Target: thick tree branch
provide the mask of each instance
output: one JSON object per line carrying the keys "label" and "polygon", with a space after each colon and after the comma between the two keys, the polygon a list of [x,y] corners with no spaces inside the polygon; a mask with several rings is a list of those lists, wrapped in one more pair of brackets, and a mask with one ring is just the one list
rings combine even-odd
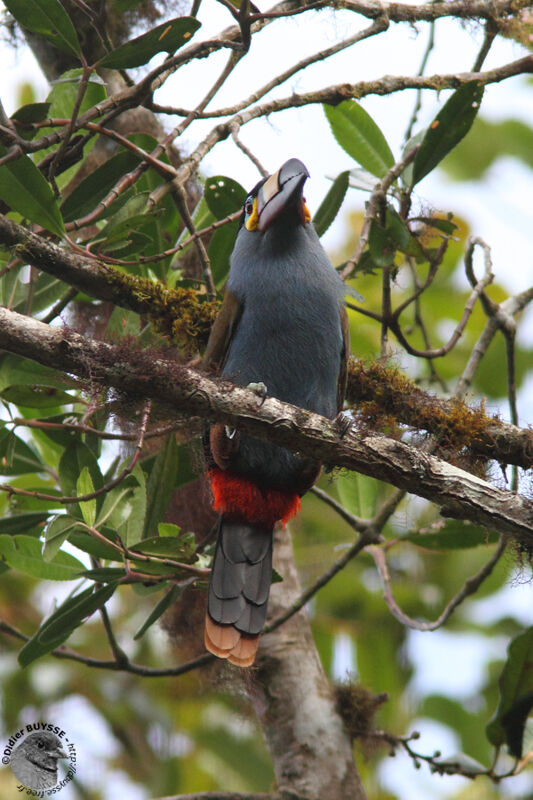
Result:
{"label": "thick tree branch", "polygon": [[[533,435],[531,431],[485,418],[482,427],[476,417],[480,413],[464,405],[440,399],[425,392],[397,370],[388,370],[380,364],[367,365],[352,359],[349,373],[348,400],[353,403],[376,402],[389,414],[394,414],[400,423],[428,431],[437,436],[455,437],[456,443],[484,457],[527,468],[533,463]],[[112,302],[119,306],[157,319],[166,331],[172,331],[181,318],[186,304],[190,307],[190,291],[181,292],[169,289],[160,283],[137,278],[126,279],[123,272],[96,259],[87,258],[64,249],[31,232],[0,214],[0,241],[28,263],[66,282],[96,299]],[[500,318],[503,314],[511,318],[525,307],[533,296],[533,289],[505,301],[500,305],[501,314],[494,314],[491,318],[493,333],[503,324]],[[201,310],[205,318],[198,320],[200,333],[206,335],[217,306],[213,304],[201,303]]]}
{"label": "thick tree branch", "polygon": [[154,357],[150,352],[137,352],[89,339],[70,331],[54,328],[6,309],[0,309],[0,347],[48,366],[81,376],[139,398],[151,397],[174,407],[177,411],[239,427],[256,436],[307,454],[321,461],[361,472],[437,503],[444,515],[469,520],[528,541],[533,537],[533,501],[491,485],[486,481],[401,441],[375,434],[358,432],[354,426],[341,438],[338,423],[271,398],[261,402],[253,392],[210,377],[172,361]]}

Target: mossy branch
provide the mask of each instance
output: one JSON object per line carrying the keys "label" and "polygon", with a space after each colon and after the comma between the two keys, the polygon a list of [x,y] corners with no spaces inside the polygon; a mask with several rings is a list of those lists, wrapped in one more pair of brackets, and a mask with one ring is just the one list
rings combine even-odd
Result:
{"label": "mossy branch", "polygon": [[317,460],[360,472],[427,499],[439,505],[444,515],[464,519],[513,536],[530,546],[533,541],[533,501],[509,491],[503,490],[416,447],[379,434],[361,432],[354,424],[344,433],[344,425],[272,398],[261,401],[252,391],[213,379],[173,361],[155,357],[149,352],[130,350],[87,338],[75,333],[50,326],[9,310],[0,308],[0,347],[48,366],[82,376],[136,398],[153,398],[183,413],[241,428],[252,435],[309,455]]}

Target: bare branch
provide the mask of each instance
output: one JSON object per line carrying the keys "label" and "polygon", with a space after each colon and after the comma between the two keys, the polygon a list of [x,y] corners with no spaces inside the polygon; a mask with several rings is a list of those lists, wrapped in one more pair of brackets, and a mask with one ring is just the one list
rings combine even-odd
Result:
{"label": "bare branch", "polygon": [[431,622],[411,618],[403,612],[396,602],[392,590],[390,575],[387,566],[385,549],[378,546],[367,547],[367,551],[371,554],[374,560],[382,581],[384,599],[394,617],[405,626],[419,631],[433,631],[444,625],[458,606],[468,597],[475,593],[481,585],[490,575],[503,554],[507,543],[504,537],[501,537],[496,549],[484,566],[473,576],[467,579],[463,587],[448,603],[437,619]]}

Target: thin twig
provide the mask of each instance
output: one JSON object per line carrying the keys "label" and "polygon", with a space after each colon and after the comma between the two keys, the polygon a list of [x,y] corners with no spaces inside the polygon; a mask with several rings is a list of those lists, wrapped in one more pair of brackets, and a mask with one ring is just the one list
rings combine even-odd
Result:
{"label": "thin twig", "polygon": [[413,619],[404,613],[398,605],[393,595],[390,576],[386,560],[386,555],[384,549],[374,545],[366,548],[373,558],[381,578],[383,586],[383,595],[386,603],[394,617],[405,626],[420,631],[433,631],[442,626],[449,618],[453,612],[466,598],[475,593],[483,582],[491,573],[504,552],[507,542],[506,538],[501,536],[495,551],[487,562],[475,575],[468,578],[459,592],[451,599],[437,619],[431,622]]}

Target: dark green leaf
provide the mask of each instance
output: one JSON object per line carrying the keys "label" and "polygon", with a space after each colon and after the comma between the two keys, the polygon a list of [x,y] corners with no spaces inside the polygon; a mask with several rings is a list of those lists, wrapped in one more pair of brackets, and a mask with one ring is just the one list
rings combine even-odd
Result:
{"label": "dark green leaf", "polygon": [[519,699],[502,717],[502,725],[505,731],[507,744],[510,754],[519,760],[522,757],[525,728],[527,720],[533,707],[533,692],[530,692]]}
{"label": "dark green leaf", "polygon": [[396,252],[396,245],[386,228],[382,227],[378,221],[374,219],[371,224],[369,235],[369,246],[370,254],[375,264],[379,267],[388,267],[393,263]]}
{"label": "dark green leaf", "polygon": [[60,49],[78,56],[81,55],[81,49],[75,29],[68,15],[58,0],[4,0],[5,5],[10,12],[21,25],[34,33],[43,35]]}
{"label": "dark green leaf", "polygon": [[125,526],[125,531],[121,538],[127,547],[132,547],[138,543],[142,538],[143,534],[147,503],[147,492],[144,473],[140,465],[137,464],[131,476],[137,481],[138,485],[131,493],[128,497],[128,516]]}
{"label": "dark green leaf", "polygon": [[37,102],[24,105],[12,114],[11,119],[18,122],[25,123],[35,123],[43,121],[47,118],[50,106],[50,102]]}
{"label": "dark green leaf", "polygon": [[226,176],[213,176],[206,181],[205,186],[205,199],[208,207],[218,221],[224,218],[228,215],[240,210],[244,204],[247,196],[246,190],[236,181]]}
{"label": "dark green leaf", "polygon": [[174,488],[179,464],[178,449],[175,439],[175,435],[171,433],[156,458],[147,483],[147,502],[144,526],[142,538],[146,539],[153,536],[158,524],[162,520]]}
{"label": "dark green leaf", "polygon": [[384,176],[394,165],[394,157],[386,140],[379,128],[362,106],[354,100],[347,100],[336,106],[325,105],[324,110],[335,138],[340,146],[358,163],[370,173],[380,178]]}
{"label": "dark green leaf", "polygon": [[170,536],[156,537],[145,539],[138,543],[132,550],[133,553],[141,553],[145,555],[152,555],[161,558],[166,558],[187,563],[192,563],[198,559],[195,551],[194,536],[188,536],[185,534],[178,538]]}
{"label": "dark green leaf", "polygon": [[28,512],[30,513],[19,514],[9,517],[0,518],[0,534],[6,534],[13,535],[21,533],[27,535],[33,535],[33,528],[42,533],[43,524],[48,517],[48,512]]}
{"label": "dark green leaf", "polygon": [[64,221],[69,222],[84,216],[93,210],[97,205],[109,192],[121,177],[135,168],[139,162],[139,157],[130,151],[125,151],[117,154],[108,160],[83,180],[63,202],[61,206]]}
{"label": "dark green leaf", "polygon": [[41,544],[38,539],[30,536],[18,535],[13,536],[5,535],[0,535],[0,558],[13,568],[32,576],[47,580],[73,580],[78,572],[84,568],[83,564],[71,555],[60,551],[50,562],[45,562],[41,552]]}
{"label": "dark green leaf", "polygon": [[43,547],[42,554],[43,558],[46,562],[50,562],[56,555],[67,538],[69,533],[73,531],[79,524],[79,521],[72,517],[63,514],[54,516],[46,527],[44,533],[45,542]]}
{"label": "dark green leaf", "polygon": [[[0,167],[0,197],[12,210],[16,211],[33,222],[61,236],[64,230],[61,214],[52,190],[42,174],[30,158],[26,155],[22,155],[15,160],[7,163]],[[0,158],[7,154],[6,147],[0,143]]]}
{"label": "dark green leaf", "polygon": [[[111,546],[83,531],[79,529],[69,533],[68,539],[71,544],[81,550],[97,558],[119,561],[121,560],[120,552]],[[116,539],[116,533],[110,529],[99,528],[99,532],[111,539]]]}
{"label": "dark green leaf", "polygon": [[73,402],[73,397],[65,392],[53,387],[41,386],[37,385],[33,386],[27,385],[13,385],[2,391],[1,395],[5,400],[19,406],[30,408],[49,408],[58,406]]}
{"label": "dark green leaf", "polygon": [[498,535],[493,531],[488,531],[485,527],[472,525],[469,523],[456,520],[449,520],[442,527],[438,524],[436,532],[429,531],[424,533],[416,532],[408,534],[404,537],[406,541],[424,548],[434,550],[446,550],[465,549],[492,544],[498,541]]}
{"label": "dark green leaf", "polygon": [[466,84],[458,89],[449,99],[426,131],[413,165],[412,187],[436,167],[449,152],[460,142],[470,129],[478,112],[483,97],[484,87],[475,81]]}
{"label": "dark green leaf", "polygon": [[20,665],[24,667],[57,647],[69,637],[73,630],[77,627],[89,616],[104,605],[114,592],[117,584],[113,583],[99,588],[94,591],[92,587],[73,597],[68,598],[49,618],[44,621],[31,639],[27,642],[19,653],[18,658]]}
{"label": "dark green leaf", "polygon": [[0,474],[9,476],[24,474],[41,471],[44,467],[38,455],[22,440],[11,431],[5,429],[0,431]]}
{"label": "dark green leaf", "polygon": [[7,354],[0,357],[0,392],[8,386],[25,384],[26,385],[39,385],[52,386],[62,389],[77,383],[65,375],[28,359],[24,359],[13,355]]}
{"label": "dark green leaf", "polygon": [[78,478],[84,467],[88,468],[94,488],[97,490],[101,488],[103,484],[103,479],[96,458],[90,449],[83,443],[76,441],[69,445],[65,450],[59,464],[59,474],[61,487],[65,495],[70,496],[76,495],[76,485]]}
{"label": "dark green leaf", "polygon": [[452,235],[459,227],[449,219],[445,219],[437,217],[417,217],[416,220],[421,222],[428,226],[436,229],[448,235]]}
{"label": "dark green leaf", "polygon": [[126,572],[124,568],[116,567],[102,567],[98,568],[85,570],[79,575],[99,583],[107,583],[114,582],[126,576]]}
{"label": "dark green leaf", "polygon": [[322,202],[314,216],[314,223],[318,236],[321,237],[327,230],[337,215],[343,202],[348,186],[350,171],[344,171],[338,175]]}
{"label": "dark green leaf", "polygon": [[174,584],[165,595],[161,598],[145,621],[134,635],[133,639],[137,640],[143,636],[144,634],[180,596],[183,590],[182,588]]}
{"label": "dark green leaf", "polygon": [[499,680],[500,698],[496,713],[486,727],[487,736],[492,745],[499,746],[507,742],[513,755],[520,758],[522,747],[522,741],[525,722],[533,704],[533,628],[532,626],[512,640],[508,648],[508,657]]}
{"label": "dark green leaf", "polygon": [[[19,108],[11,117],[12,120],[19,123],[30,124],[40,122],[47,118],[50,104],[46,102],[30,103]],[[38,129],[27,128],[21,124],[17,125],[17,132],[24,140],[31,140],[36,136]]]}
{"label": "dark green leaf", "polygon": [[[94,493],[94,485],[89,470],[88,466],[84,466],[79,475],[76,484],[76,493],[79,497]],[[96,498],[85,501],[80,501],[79,505],[85,522],[88,527],[93,527],[96,517]]]}
{"label": "dark green leaf", "polygon": [[208,251],[214,281],[217,288],[220,288],[228,277],[230,256],[233,250],[238,230],[238,222],[236,221],[223,226],[221,229],[216,230],[209,244]]}
{"label": "dark green leaf", "polygon": [[164,51],[168,53],[173,53],[187,42],[201,25],[194,17],[178,17],[162,24],[142,35],[124,44],[113,51],[100,60],[99,65],[110,68],[119,69],[138,67],[144,65],[157,53]]}

